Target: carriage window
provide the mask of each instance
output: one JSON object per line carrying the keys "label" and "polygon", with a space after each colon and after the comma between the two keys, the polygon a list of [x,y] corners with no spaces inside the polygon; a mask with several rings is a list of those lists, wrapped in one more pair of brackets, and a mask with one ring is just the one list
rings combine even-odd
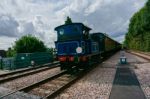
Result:
{"label": "carriage window", "polygon": [[89,32],[84,30],[83,33],[84,37],[82,38],[87,39],[89,38]]}

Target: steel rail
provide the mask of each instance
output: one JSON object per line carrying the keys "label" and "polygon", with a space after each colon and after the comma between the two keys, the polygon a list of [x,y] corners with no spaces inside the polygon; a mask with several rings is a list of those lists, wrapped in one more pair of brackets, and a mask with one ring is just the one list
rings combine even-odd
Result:
{"label": "steel rail", "polygon": [[43,99],[54,99],[55,97],[66,89],[68,88],[73,84],[80,79],[86,74],[89,72],[81,72],[78,74],[79,75],[75,77],[68,82],[64,85],[62,86],[52,93],[44,97],[41,98]]}
{"label": "steel rail", "polygon": [[27,71],[40,68],[46,66],[57,64],[59,64],[59,62],[57,61],[55,62],[49,63],[41,65],[36,66],[23,69],[13,71],[8,73],[0,74],[0,77],[2,77],[10,75],[17,73],[21,73]]}
{"label": "steel rail", "polygon": [[[146,57],[141,54],[141,53],[129,51],[125,51],[127,52],[140,57],[149,61],[150,61],[150,56],[148,54]],[[145,53],[144,55],[146,55]],[[149,57],[149,58],[148,59],[148,57]]]}
{"label": "steel rail", "polygon": [[66,71],[61,71],[61,72],[56,74],[52,76],[39,81],[39,82],[34,83],[32,84],[19,89],[8,93],[7,94],[0,97],[0,99],[4,99],[3,98],[18,92],[21,91],[27,92],[28,91],[35,87],[37,87],[37,86],[46,82],[54,79],[61,76],[66,73],[68,72]]}
{"label": "steel rail", "polygon": [[[0,76],[0,84],[3,83],[16,79],[22,77],[27,76],[32,74],[41,72],[45,70],[59,67],[59,64],[54,64],[53,66],[47,67],[42,67],[34,70],[34,68],[30,69],[30,71],[25,71],[22,73],[23,72],[19,73],[21,72],[10,75],[4,76],[4,79],[2,76],[2,80]],[[8,76],[8,77],[7,78],[7,76]]]}

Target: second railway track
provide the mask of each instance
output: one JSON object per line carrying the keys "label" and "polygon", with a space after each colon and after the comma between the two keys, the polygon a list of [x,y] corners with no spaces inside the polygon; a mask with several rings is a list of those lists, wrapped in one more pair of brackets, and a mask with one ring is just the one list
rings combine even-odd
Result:
{"label": "second railway track", "polygon": [[13,96],[10,95],[13,95],[18,92],[21,92],[37,96],[42,98],[39,99],[53,99],[55,97],[64,90],[70,86],[74,83],[79,79],[83,77],[83,76],[89,72],[90,71],[85,71],[81,70],[80,72],[75,75],[68,74],[67,71],[62,71],[58,73],[53,76],[46,78],[40,81],[35,83],[19,89],[15,91],[9,93],[1,97],[0,98],[4,99],[8,99],[8,98]]}
{"label": "second railway track", "polygon": [[150,55],[143,52],[139,52],[127,51],[127,52],[132,54],[143,58],[149,61],[150,61]]}
{"label": "second railway track", "polygon": [[[12,95],[19,91],[25,92],[31,94],[32,93],[33,94],[44,98],[46,95],[46,93],[43,93],[46,92],[46,89],[47,89],[47,92],[48,90],[47,88],[48,88],[50,87],[50,84],[49,83],[54,80],[55,80],[60,77],[64,75],[66,75],[66,71],[61,71],[63,72],[58,73],[53,76],[47,78],[33,84],[27,86],[19,89],[15,91],[13,91],[7,94],[0,97],[0,99],[3,99],[4,97],[4,99],[10,96],[11,98],[11,94]],[[44,89],[43,90],[43,92],[42,92],[37,90],[39,89],[40,90],[40,87],[42,91],[42,88],[45,88],[46,88],[45,90],[44,92],[44,90]],[[46,87],[46,83],[47,85],[47,87]]]}
{"label": "second railway track", "polygon": [[[22,77],[30,75],[36,73],[42,72],[42,71],[54,68],[58,67],[60,65],[57,63],[54,63],[41,67],[40,66],[32,68],[25,69],[12,72],[4,74],[1,74],[0,77],[0,84],[3,83],[16,79]],[[49,66],[51,67],[48,67]]]}
{"label": "second railway track", "polygon": [[[19,99],[22,99],[22,95],[23,95],[24,98],[23,99],[29,99],[24,97],[30,97],[30,99],[35,96],[36,97],[38,97],[38,99],[53,99],[66,89],[76,82],[76,81],[80,79],[90,71],[96,67],[93,63],[93,65],[91,69],[90,67],[88,70],[80,70],[77,74],[73,75],[67,73],[69,72],[65,71],[62,71],[58,73],[53,76],[48,76],[48,77],[36,82],[26,86],[22,87],[21,87],[18,89],[14,91],[11,91],[6,94],[4,94],[4,95],[0,97],[0,99],[11,99],[11,97],[16,97],[12,99],[15,99],[21,96],[21,98]],[[19,93],[20,93],[22,94],[18,94]],[[104,58],[103,60],[105,60]],[[34,97],[33,99],[35,99]]]}

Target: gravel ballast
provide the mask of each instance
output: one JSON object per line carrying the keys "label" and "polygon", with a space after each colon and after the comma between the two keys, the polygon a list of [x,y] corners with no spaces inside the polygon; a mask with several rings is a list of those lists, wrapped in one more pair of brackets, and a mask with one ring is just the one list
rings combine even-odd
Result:
{"label": "gravel ballast", "polygon": [[144,93],[147,98],[148,99],[150,99],[150,61],[144,59],[134,55],[132,55],[128,53],[126,54],[129,56],[129,60],[131,60],[131,59],[135,61],[135,62],[132,63],[131,61],[131,63],[137,68],[132,69],[134,70],[137,77],[140,83],[142,89]]}
{"label": "gravel ballast", "polygon": [[[18,93],[15,93],[6,97],[2,98],[5,99],[40,99],[42,98],[34,95],[31,95],[26,93],[20,92],[16,92]],[[6,88],[0,87],[0,96],[1,96],[8,93],[9,92],[13,90],[11,90]]]}
{"label": "gravel ballast", "polygon": [[48,77],[49,76],[51,76],[59,72],[60,70],[59,66],[58,68],[49,69],[41,72],[39,73],[34,74],[27,76],[19,78],[16,79],[2,84],[0,84],[0,87],[3,87],[8,88],[12,90],[16,90],[20,88],[24,87],[33,83],[38,82],[38,81]]}
{"label": "gravel ballast", "polygon": [[110,94],[113,83],[114,78],[116,71],[116,65],[118,61],[119,55],[119,53],[118,53],[112,57],[106,61],[105,61],[93,70],[90,72],[76,83],[69,88],[67,89],[62,93],[58,96],[57,95],[56,99],[108,99]]}
{"label": "gravel ballast", "polygon": [[148,99],[150,99],[150,63],[145,63],[143,64],[136,64],[137,68],[136,70],[135,68],[135,72],[141,85],[141,87],[143,90],[143,91],[145,94],[147,98]]}
{"label": "gravel ballast", "polygon": [[4,70],[0,70],[0,74],[4,74],[9,72],[10,71]]}

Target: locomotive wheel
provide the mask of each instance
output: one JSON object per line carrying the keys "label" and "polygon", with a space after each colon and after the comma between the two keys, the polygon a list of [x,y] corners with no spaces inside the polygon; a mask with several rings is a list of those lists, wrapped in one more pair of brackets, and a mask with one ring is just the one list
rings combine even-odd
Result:
{"label": "locomotive wheel", "polygon": [[65,70],[66,69],[66,65],[62,63],[60,63],[60,70]]}
{"label": "locomotive wheel", "polygon": [[76,67],[68,68],[67,67],[67,72],[70,74],[75,75],[79,72],[79,68],[75,66]]}

